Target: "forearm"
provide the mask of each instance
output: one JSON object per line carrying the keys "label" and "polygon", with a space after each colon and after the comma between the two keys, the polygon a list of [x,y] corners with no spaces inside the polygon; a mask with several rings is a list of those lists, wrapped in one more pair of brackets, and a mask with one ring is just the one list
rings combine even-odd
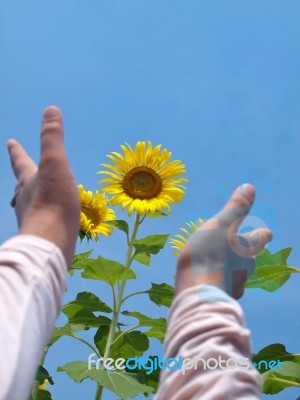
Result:
{"label": "forearm", "polygon": [[64,291],[67,271],[65,260],[60,250],[52,243],[31,235],[19,235],[5,242],[0,248],[0,316],[2,323],[0,334],[0,374],[1,378],[0,393],[0,400],[27,400],[38,364],[51,334],[61,306],[61,298]]}
{"label": "forearm", "polygon": [[[223,368],[204,368],[203,360],[196,363],[197,367],[185,370],[173,370],[167,369],[161,373],[159,389],[155,400],[171,400],[199,399],[203,400],[220,399],[224,400],[243,399],[256,400],[260,398],[260,376],[252,366],[248,367],[226,368],[226,361],[230,359],[239,360],[251,357],[249,332],[244,326],[243,313],[238,303],[221,290],[210,286],[195,286],[180,293],[175,299],[171,308],[168,329],[165,341],[165,350],[164,359],[181,357],[184,359],[189,358],[193,359],[200,358],[206,361],[212,358],[217,360],[221,358]],[[210,363],[214,367],[214,361]]]}

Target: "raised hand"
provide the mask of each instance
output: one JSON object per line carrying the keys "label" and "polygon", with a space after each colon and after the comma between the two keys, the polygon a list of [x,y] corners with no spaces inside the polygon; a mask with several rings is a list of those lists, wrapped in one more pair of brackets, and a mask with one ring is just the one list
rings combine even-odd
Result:
{"label": "raised hand", "polygon": [[69,266],[72,261],[79,227],[80,209],[79,194],[66,155],[63,142],[63,127],[62,114],[57,107],[51,106],[46,108],[43,115],[41,133],[41,151],[40,162],[38,166],[34,163],[20,144],[14,140],[8,140],[8,148],[12,167],[17,180],[16,193],[12,203],[15,208],[19,226],[20,234],[26,234],[35,235],[55,243],[62,251]]}
{"label": "raised hand", "polygon": [[261,228],[245,234],[237,234],[238,228],[241,223],[248,213],[253,203],[255,196],[255,188],[249,184],[245,184],[236,189],[225,206],[219,213],[209,220],[194,233],[189,239],[181,253],[178,261],[176,279],[176,293],[195,285],[206,284],[216,285],[221,288],[234,298],[242,297],[244,290],[243,286],[246,280],[253,272],[255,265],[255,257],[272,238],[272,234],[270,230]]}

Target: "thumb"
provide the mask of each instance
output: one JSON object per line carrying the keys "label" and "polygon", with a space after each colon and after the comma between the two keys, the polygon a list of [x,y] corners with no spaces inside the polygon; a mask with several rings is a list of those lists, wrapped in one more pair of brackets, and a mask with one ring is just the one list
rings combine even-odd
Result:
{"label": "thumb", "polygon": [[253,185],[248,183],[240,186],[235,190],[230,198],[224,207],[217,215],[220,224],[229,227],[234,221],[239,220],[239,225],[244,217],[248,214],[251,208],[255,198],[255,189]]}
{"label": "thumb", "polygon": [[16,141],[11,139],[7,142],[7,146],[9,153],[11,163],[14,174],[17,180],[21,179],[27,175],[36,172],[37,168],[35,164],[29,156],[21,145]]}

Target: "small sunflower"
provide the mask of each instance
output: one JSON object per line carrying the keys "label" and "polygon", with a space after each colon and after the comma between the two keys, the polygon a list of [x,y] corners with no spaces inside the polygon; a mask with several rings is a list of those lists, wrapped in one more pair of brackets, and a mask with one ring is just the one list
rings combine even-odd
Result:
{"label": "small sunflower", "polygon": [[97,191],[93,195],[92,191],[85,191],[83,185],[78,185],[80,197],[81,204],[80,227],[79,235],[81,239],[86,236],[88,239],[92,239],[93,237],[96,242],[98,239],[98,234],[108,236],[112,233],[113,225],[106,221],[111,221],[116,219],[115,213],[112,209],[107,207],[108,200],[106,199],[104,195]]}
{"label": "small sunflower", "polygon": [[165,149],[161,149],[161,144],[153,148],[151,142],[138,141],[134,149],[128,144],[120,146],[124,154],[114,152],[107,156],[114,164],[100,164],[110,171],[99,171],[98,174],[105,174],[110,177],[98,181],[106,184],[102,189],[106,194],[113,195],[109,202],[113,205],[121,205],[122,210],[127,206],[129,217],[134,210],[140,215],[149,213],[153,215],[157,212],[163,213],[163,209],[170,211],[170,205],[181,201],[185,193],[185,188],[181,183],[189,181],[184,178],[178,178],[178,176],[186,172],[184,164],[179,160],[169,161],[172,154]]}
{"label": "small sunflower", "polygon": [[185,224],[187,225],[189,229],[184,228],[180,228],[181,231],[185,233],[186,236],[185,236],[181,234],[175,234],[175,238],[172,239],[171,238],[169,242],[174,246],[170,246],[173,248],[177,250],[179,250],[172,254],[175,256],[179,256],[185,244],[190,236],[196,231],[200,228],[200,226],[204,224],[204,221],[200,218],[195,222],[191,221]]}
{"label": "small sunflower", "polygon": [[42,385],[41,383],[39,386],[40,391],[41,390],[46,390],[47,388],[47,384],[49,383],[48,379],[45,379]]}

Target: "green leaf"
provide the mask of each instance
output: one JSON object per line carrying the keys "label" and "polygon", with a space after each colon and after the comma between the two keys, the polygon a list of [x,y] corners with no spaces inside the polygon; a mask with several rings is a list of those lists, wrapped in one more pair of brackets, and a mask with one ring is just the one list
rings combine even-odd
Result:
{"label": "green leaf", "polygon": [[150,329],[151,330],[145,332],[145,333],[149,338],[152,337],[157,339],[161,342],[163,343],[166,331],[167,325],[165,328],[161,327],[154,327]]}
{"label": "green leaf", "polygon": [[63,371],[67,372],[68,376],[77,383],[81,382],[89,376],[85,375],[90,371],[88,368],[88,364],[85,362],[79,361],[76,361],[68,363],[67,364],[63,366],[59,366],[57,369],[58,373]]}
{"label": "green leaf", "polygon": [[149,294],[150,300],[159,306],[163,305],[169,308],[171,304],[174,296],[174,289],[175,288],[170,285],[165,283],[159,284],[151,283],[152,287],[145,292]]}
{"label": "green leaf", "polygon": [[[149,347],[149,340],[146,334],[138,331],[134,331],[123,334],[124,332],[120,331],[115,334],[115,341],[111,347],[110,353],[110,357],[115,360],[121,357],[126,359],[135,356],[141,356]],[[94,342],[100,353],[100,354],[104,354],[106,345],[109,328],[104,326],[99,328],[94,338]]]}
{"label": "green leaf", "polygon": [[121,357],[126,359],[131,357],[138,356],[142,356],[147,349],[148,351],[149,345],[149,340],[147,336],[143,333],[139,331],[132,331],[123,335],[122,332],[118,332],[115,337],[118,340],[112,345],[111,352],[111,357],[115,359]]}
{"label": "green leaf", "polygon": [[286,248],[281,250],[274,254],[271,254],[268,249],[264,249],[256,258],[256,265],[255,269],[254,274],[249,277],[245,284],[245,288],[260,288],[269,292],[273,292],[282,286],[289,278],[292,273],[300,273],[300,269],[295,268],[287,265],[286,262],[289,255],[291,251],[291,248]]}
{"label": "green leaf", "polygon": [[104,316],[96,316],[90,311],[83,308],[79,309],[75,306],[66,305],[62,308],[62,312],[68,317],[68,324],[72,326],[73,325],[84,325],[85,329],[93,327],[98,327],[104,325],[110,325],[111,321],[112,320]]}
{"label": "green leaf", "polygon": [[135,273],[131,270],[126,269],[126,267],[116,261],[105,259],[100,256],[90,264],[88,265],[82,273],[82,278],[101,280],[107,283],[113,287],[119,282],[123,280],[133,279],[137,278],[136,277]]}
{"label": "green leaf", "polygon": [[70,326],[68,325],[67,325],[63,327],[56,327],[48,344],[48,346],[50,346],[52,345],[63,336],[68,336],[75,337],[73,332]]}
{"label": "green leaf", "polygon": [[284,361],[282,365],[283,370],[269,370],[262,374],[263,384],[263,392],[266,394],[276,394],[286,388],[291,387],[300,387],[300,365],[297,363],[289,361]]}
{"label": "green leaf", "polygon": [[[275,343],[267,346],[261,350],[256,354],[252,354],[252,361],[257,364],[259,364],[259,362],[263,360],[268,362],[272,360],[281,361],[291,361],[299,364],[300,366],[300,355],[298,354],[294,354],[287,352],[285,347],[284,345],[279,343]],[[266,369],[261,362],[262,368],[258,369],[260,370],[258,371],[262,373],[266,371]]]}
{"label": "green leaf", "polygon": [[110,220],[105,222],[113,225],[113,226],[122,231],[126,233],[127,237],[129,233],[129,228],[128,223],[124,220]]}
{"label": "green leaf", "polygon": [[78,254],[74,256],[73,262],[71,267],[75,269],[80,269],[85,268],[86,264],[89,260],[92,260],[89,257],[93,250],[90,250],[90,251],[83,253]]}
{"label": "green leaf", "polygon": [[146,216],[147,218],[151,218],[166,217],[170,215],[163,212],[159,212],[157,209],[154,214],[150,213],[147,213]]}
{"label": "green leaf", "polygon": [[40,385],[43,384],[46,379],[48,380],[51,385],[55,384],[52,378],[49,374],[47,370],[42,366],[40,365],[37,372],[36,379]]}
{"label": "green leaf", "polygon": [[139,253],[134,256],[134,259],[144,265],[149,266],[150,266],[150,262],[151,258],[150,254],[146,253]]}
{"label": "green leaf", "polygon": [[[147,356],[148,362],[146,362],[146,368],[138,368],[138,367],[134,369],[125,369],[126,371],[136,373],[139,377],[139,382],[147,385],[153,388],[155,393],[156,392],[158,387],[159,382],[160,370],[160,366],[156,369],[153,368],[154,363],[155,363],[155,359],[159,357],[156,356],[149,356],[148,358]],[[144,358],[143,366],[145,365],[144,362],[146,361]],[[152,368],[154,370],[150,373],[149,373]]]}
{"label": "green leaf", "polygon": [[38,389],[37,396],[37,400],[52,400],[51,393],[49,391],[45,390]]}
{"label": "green leaf", "polygon": [[281,250],[273,254],[267,249],[265,249],[257,255],[256,260],[256,266],[259,266],[278,265],[286,264],[288,258],[293,248],[289,247]]}
{"label": "green leaf", "polygon": [[94,341],[95,345],[99,351],[99,353],[103,355],[105,352],[108,335],[110,328],[109,326],[101,326],[97,331],[94,337]]}
{"label": "green leaf", "polygon": [[72,277],[77,269],[78,270],[85,269],[87,265],[88,265],[94,260],[90,258],[89,257],[93,250],[90,250],[90,251],[83,253],[78,254],[74,256],[73,262],[70,269],[69,268],[69,273]]}
{"label": "green leaf", "polygon": [[272,360],[276,361],[280,361],[280,368],[276,366],[276,369],[271,369],[267,370],[263,362],[260,364],[263,366],[258,369],[261,374],[262,372],[264,394],[275,394],[287,387],[294,386],[300,387],[300,355],[287,352],[285,346],[279,343],[275,343],[267,346],[257,353],[252,355],[252,361],[258,365],[261,360],[268,362]]}
{"label": "green leaf", "polygon": [[155,319],[148,317],[143,314],[139,312],[131,312],[125,311],[121,314],[128,316],[133,317],[138,319],[140,327],[141,326],[146,326],[151,327],[151,329],[144,333],[149,337],[154,337],[161,341],[163,341],[163,339],[165,335],[167,327],[167,322],[165,318],[161,318]]}
{"label": "green leaf", "polygon": [[169,236],[170,235],[150,235],[146,237],[141,239],[139,239],[131,240],[130,244],[132,244],[135,248],[135,250],[136,254],[141,253],[156,254],[162,249],[163,249],[166,243]]}
{"label": "green leaf", "polygon": [[65,371],[71,379],[78,383],[82,382],[85,379],[90,379],[96,382],[112,392],[123,400],[129,397],[134,397],[140,394],[154,392],[151,387],[139,383],[137,375],[123,371],[115,371],[109,372],[105,370],[98,370],[94,368],[88,370],[88,365],[86,362],[77,361],[58,367],[57,371]]}
{"label": "green leaf", "polygon": [[107,304],[102,301],[94,294],[90,292],[79,292],[75,300],[65,305],[64,308],[68,307],[69,308],[74,307],[74,311],[75,310],[85,309],[92,312],[103,312],[110,313],[113,311]]}

